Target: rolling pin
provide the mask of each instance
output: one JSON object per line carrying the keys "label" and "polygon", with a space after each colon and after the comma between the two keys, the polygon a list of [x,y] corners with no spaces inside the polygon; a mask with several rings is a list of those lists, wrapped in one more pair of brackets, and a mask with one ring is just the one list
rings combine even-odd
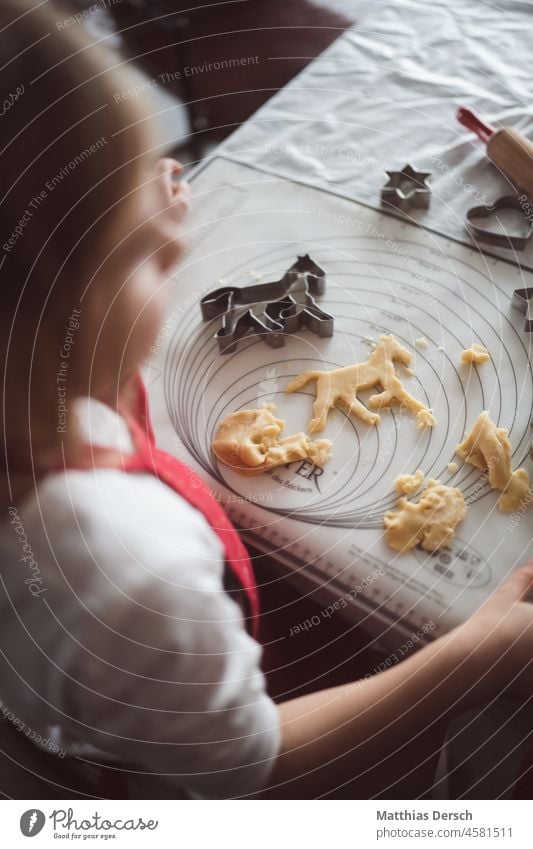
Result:
{"label": "rolling pin", "polygon": [[517,188],[524,190],[529,195],[533,195],[533,143],[512,128],[505,127],[498,130],[485,123],[468,108],[460,108],[457,113],[457,119],[464,126],[475,133],[486,145],[486,151],[488,156],[498,167],[505,174],[510,178]]}

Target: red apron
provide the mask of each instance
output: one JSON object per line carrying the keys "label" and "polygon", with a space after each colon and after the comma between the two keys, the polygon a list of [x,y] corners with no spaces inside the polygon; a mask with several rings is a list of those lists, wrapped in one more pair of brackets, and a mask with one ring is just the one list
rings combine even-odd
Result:
{"label": "red apron", "polygon": [[[259,609],[259,599],[249,555],[224,510],[206,485],[196,488],[191,483],[191,476],[197,479],[196,473],[176,458],[156,447],[154,434],[149,415],[147,392],[139,372],[135,372],[131,386],[133,396],[129,404],[119,400],[118,411],[126,420],[135,449],[133,454],[121,454],[91,445],[87,446],[88,455],[84,463],[69,464],[69,468],[102,466],[119,468],[125,472],[148,472],[155,475],[201,513],[223,544],[227,569],[240,595],[244,594],[247,609],[242,612],[252,634],[257,638]],[[99,456],[102,462],[96,462]]]}

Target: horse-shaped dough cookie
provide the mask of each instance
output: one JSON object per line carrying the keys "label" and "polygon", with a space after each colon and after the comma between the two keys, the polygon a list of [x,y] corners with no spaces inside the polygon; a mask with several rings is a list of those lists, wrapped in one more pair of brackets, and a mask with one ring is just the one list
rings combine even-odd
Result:
{"label": "horse-shaped dough cookie", "polygon": [[407,367],[411,361],[411,355],[393,336],[381,336],[379,342],[366,362],[329,371],[307,371],[293,379],[287,386],[285,392],[291,393],[299,390],[312,380],[316,381],[316,399],[313,406],[314,416],[309,425],[309,433],[322,431],[326,424],[329,411],[334,407],[340,407],[348,413],[357,416],[368,425],[377,425],[380,421],[380,415],[372,412],[356,397],[358,392],[379,387],[382,391],[369,399],[369,407],[374,410],[398,404],[416,413],[419,428],[432,427],[436,422],[429,409],[407,392],[396,372],[394,364],[396,360]]}

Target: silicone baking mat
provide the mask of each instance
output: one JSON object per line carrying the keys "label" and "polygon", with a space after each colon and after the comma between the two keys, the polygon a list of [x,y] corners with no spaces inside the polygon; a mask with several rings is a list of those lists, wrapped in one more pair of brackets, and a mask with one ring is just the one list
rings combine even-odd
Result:
{"label": "silicone baking mat", "polygon": [[[390,627],[412,633],[429,622],[435,634],[464,619],[511,570],[532,554],[532,509],[513,515],[500,513],[485,476],[453,455],[456,447],[481,411],[488,410],[497,425],[508,428],[515,468],[523,464],[533,478],[533,465],[528,456],[533,410],[533,375],[530,336],[523,331],[524,316],[511,306],[512,291],[533,284],[531,271],[480,252],[411,223],[325,192],[217,157],[193,179],[193,201],[186,227],[187,254],[169,288],[168,312],[146,371],[158,443],[192,466],[191,485],[201,486],[200,478],[207,480],[251,543],[271,553],[306,580],[320,585],[345,613],[385,630]],[[283,393],[288,380],[304,370],[334,368],[365,360],[381,334],[392,334],[412,353],[414,377],[398,367],[406,388],[433,410],[438,426],[421,432],[412,413],[384,409],[380,426],[370,427],[340,411],[331,414],[323,436],[333,439],[333,457],[323,470],[301,461],[252,478],[241,477],[218,462],[209,448],[219,420],[234,410],[274,402],[288,434],[305,430],[312,416],[313,384],[293,396]],[[318,303],[335,317],[335,336],[323,339],[306,329],[287,337],[283,347],[271,348],[255,334],[242,340],[234,353],[221,355],[214,337],[219,321],[202,322],[199,298],[221,285],[243,285],[278,279],[299,255],[308,253],[327,273],[327,288]],[[433,554],[417,549],[403,555],[391,551],[383,537],[383,513],[397,503],[392,483],[397,475],[417,470],[461,489],[470,508],[452,545]],[[477,367],[461,364],[460,352],[476,341],[488,347],[492,361]],[[459,463],[457,473],[448,471],[451,461]]]}

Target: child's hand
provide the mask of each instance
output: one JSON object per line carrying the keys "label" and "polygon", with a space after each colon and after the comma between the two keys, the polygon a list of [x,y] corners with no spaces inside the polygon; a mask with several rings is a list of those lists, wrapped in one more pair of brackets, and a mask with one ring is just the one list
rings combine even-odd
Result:
{"label": "child's hand", "polygon": [[527,595],[533,592],[533,561],[530,561],[511,575],[505,582],[479,609],[470,619],[449,634],[450,643],[466,661],[464,665],[468,675],[468,685],[475,700],[492,696],[508,685],[507,693],[517,695],[533,695],[533,605]]}
{"label": "child's hand", "polygon": [[176,160],[169,158],[161,158],[156,165],[156,183],[160,198],[160,207],[173,224],[179,224],[187,211],[190,195],[190,187],[186,181],[179,181],[175,178],[183,171],[183,166]]}

